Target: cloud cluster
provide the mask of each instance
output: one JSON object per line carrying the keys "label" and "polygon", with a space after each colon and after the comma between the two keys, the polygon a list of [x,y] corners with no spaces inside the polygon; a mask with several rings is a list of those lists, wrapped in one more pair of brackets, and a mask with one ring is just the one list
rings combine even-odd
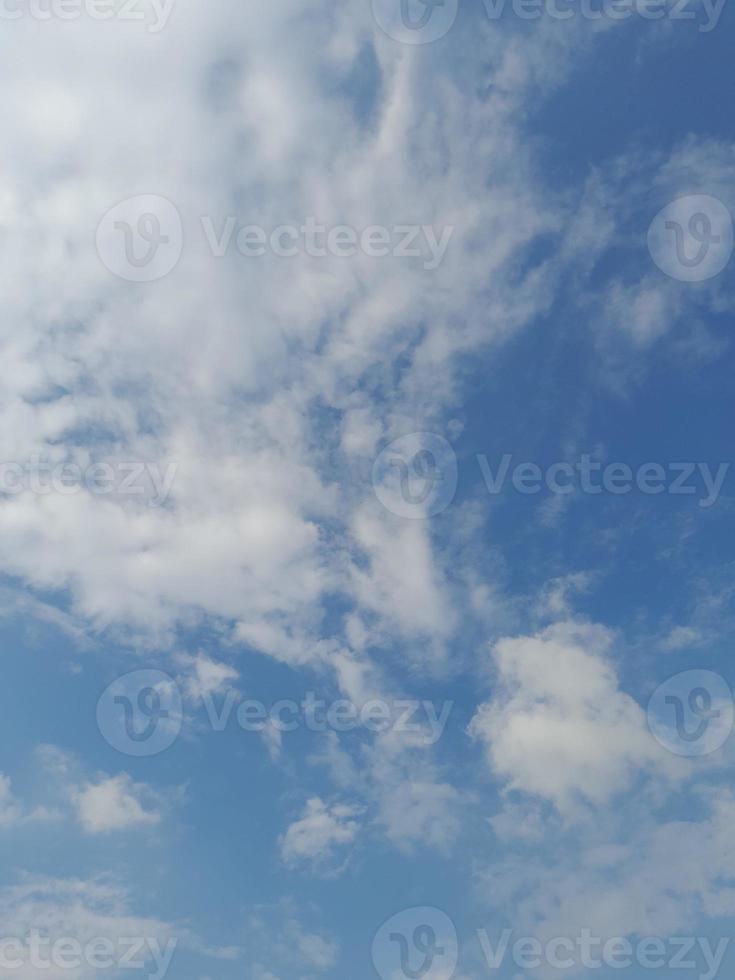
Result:
{"label": "cloud cluster", "polygon": [[85,834],[93,835],[154,827],[160,823],[170,794],[165,791],[159,791],[142,782],[135,782],[128,773],[88,775],[79,759],[70,753],[50,745],[41,745],[35,751],[33,757],[36,770],[42,783],[43,804],[30,805],[17,798],[12,789],[10,779],[0,772],[0,830],[4,831],[41,821],[73,820]]}
{"label": "cloud cluster", "polygon": [[[7,459],[46,458],[86,465],[124,459],[176,464],[176,474],[166,506],[153,506],[154,492],[133,499],[82,492],[72,496],[21,494],[0,504],[3,565],[38,590],[69,590],[75,612],[96,627],[111,625],[165,639],[175,627],[207,613],[239,627],[236,638],[290,662],[309,658],[328,597],[340,593],[395,629],[445,638],[452,625],[431,538],[425,526],[395,535],[387,514],[365,505],[371,489],[360,471],[377,440],[438,415],[451,397],[456,359],[523,326],[547,301],[543,267],[529,267],[524,257],[533,242],[559,225],[551,200],[536,185],[533,164],[503,103],[470,95],[464,84],[378,33],[368,13],[291,1],[235,19],[225,7],[197,2],[176,10],[164,30],[152,36],[130,24],[113,33],[97,22],[79,22],[65,36],[63,71],[58,50],[63,23],[12,23],[1,69],[13,117],[3,176],[3,255],[13,287],[7,298],[4,358],[11,382],[3,392],[1,439]],[[268,227],[309,218],[359,227],[417,222],[455,228],[444,262],[434,271],[399,256],[211,258],[196,234],[204,214],[219,228],[230,215]],[[137,286],[114,279],[94,252],[94,230],[103,213],[118,200],[138,193],[162,193],[179,209],[190,248],[167,279]],[[396,595],[386,573],[396,561],[409,561],[412,571]]]}

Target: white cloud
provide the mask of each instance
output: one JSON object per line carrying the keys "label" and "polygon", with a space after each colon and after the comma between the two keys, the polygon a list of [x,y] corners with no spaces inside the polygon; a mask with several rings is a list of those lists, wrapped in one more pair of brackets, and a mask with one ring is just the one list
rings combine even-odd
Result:
{"label": "white cloud", "polygon": [[58,811],[41,806],[30,809],[17,798],[12,789],[10,778],[0,772],[0,831],[9,829],[38,821],[57,819],[59,815]]}
{"label": "white cloud", "polygon": [[698,648],[703,645],[706,639],[701,630],[695,627],[689,626],[676,626],[659,642],[660,649],[666,652],[675,652],[686,649]]}
{"label": "white cloud", "polygon": [[735,866],[729,840],[731,823],[735,813],[735,803],[729,790],[722,789],[696,794],[705,809],[702,818],[657,821],[644,813],[638,826],[625,829],[620,835],[593,831],[565,842],[547,830],[542,842],[544,852],[527,852],[509,857],[484,874],[484,896],[494,906],[512,910],[511,918],[517,931],[545,939],[555,936],[577,936],[582,925],[600,937],[688,935],[700,918],[725,919],[735,914]]}
{"label": "white cloud", "polygon": [[[378,633],[444,662],[465,608],[483,592],[451,592],[451,570],[429,523],[399,524],[372,499],[369,460],[381,438],[405,428],[446,430],[446,409],[459,400],[462,360],[505,340],[545,313],[570,269],[583,285],[630,215],[619,200],[629,186],[637,207],[652,161],[627,158],[588,183],[578,201],[549,187],[524,131],[529,108],[560,84],[594,36],[583,24],[544,25],[522,44],[489,24],[480,30],[482,57],[438,62],[383,36],[366,5],[354,8],[287,0],[236,17],[201,0],[191,0],[156,36],[102,30],[96,23],[16,23],[0,67],[9,133],[1,174],[2,257],[9,282],[4,360],[8,380],[0,398],[0,438],[4,459],[24,461],[33,455],[82,464],[142,459],[177,467],[170,497],[161,507],[149,480],[139,497],[23,493],[0,501],[0,558],[5,569],[33,590],[70,598],[70,611],[81,623],[174,647],[177,628],[211,616],[226,638],[295,665],[326,661],[354,637],[325,621],[335,595]],[[200,224],[206,214],[219,230],[229,215],[267,228],[314,219],[332,225],[417,223],[454,229],[445,260],[432,272],[401,258],[212,258]],[[133,289],[111,276],[94,252],[94,233],[101,215],[120,199],[145,192],[166,195],[182,213],[186,243],[181,263],[166,279]],[[584,298],[619,312],[633,299],[632,334],[645,344],[660,334],[674,305],[663,285],[624,281],[617,294]],[[656,171],[662,195],[689,169],[727,185],[727,146],[710,153],[686,145]],[[347,83],[363,54],[373,63],[375,85],[350,97]],[[190,691],[218,681],[201,663]],[[366,125],[359,102],[372,102]]]}
{"label": "white cloud", "polygon": [[[72,967],[59,965],[33,968],[27,938],[34,929],[47,940],[72,940],[83,945],[101,938],[115,945],[136,936],[161,949],[176,938],[171,926],[158,919],[136,915],[130,909],[129,895],[125,889],[108,878],[66,879],[25,875],[18,884],[0,888],[0,918],[3,924],[3,937],[21,940],[23,945],[19,955],[25,962],[21,976],[31,978],[44,977],[48,980],[93,980],[100,973],[82,956],[77,966]],[[18,976],[18,969],[0,968],[0,976]],[[127,945],[121,945],[117,954],[121,960]],[[147,961],[151,965],[150,954],[147,946]],[[48,946],[44,955],[49,958]]]}
{"label": "white cloud", "polygon": [[[526,127],[534,109],[592,43],[579,19],[559,30],[542,23],[530,38],[510,38],[493,24],[479,35],[480,56],[455,64],[385,39],[370,19],[369,5],[289,0],[256,5],[242,18],[205,0],[189,0],[157,37],[90,24],[16,22],[0,41],[4,117],[0,246],[6,280],[0,420],[2,459],[24,462],[34,455],[82,464],[143,459],[177,466],[170,497],[162,507],[147,483],[141,496],[25,493],[0,499],[0,560],[6,573],[71,607],[58,621],[71,633],[79,622],[174,647],[176,628],[213,620],[224,638],[297,666],[331,664],[343,686],[362,692],[375,683],[371,646],[408,650],[426,673],[448,662],[452,638],[468,605],[498,622],[496,593],[470,568],[468,598],[457,591],[433,522],[398,522],[374,502],[367,464],[381,438],[405,426],[443,430],[447,407],[458,402],[463,363],[515,334],[545,313],[571,270],[586,315],[633,348],[633,363],[689,309],[677,286],[638,271],[650,182],[664,200],[694,174],[724,198],[731,193],[731,146],[689,143],[666,155],[623,157],[591,178],[576,207],[567,188],[552,190],[528,144]],[[645,770],[669,771],[636,703],[619,686],[605,629],[566,623],[495,646],[498,688],[472,724],[503,787],[551,803],[569,819],[584,805],[604,806]],[[330,804],[315,796],[279,841],[284,863],[338,871],[365,823],[400,848],[449,849],[460,833],[466,796],[415,745],[382,739],[364,756],[362,768],[332,739],[325,756],[337,781],[359,804]],[[232,212],[268,228],[314,215],[319,222],[356,226],[418,222],[455,229],[444,262],[433,273],[403,260],[211,257],[198,219],[210,214],[218,228]],[[165,280],[137,288],[112,278],[93,250],[95,225],[111,204],[134,194],[155,192],[173,200],[183,216],[186,246],[181,263]],[[123,774],[89,780],[57,756],[58,778],[88,833],[155,826],[161,818],[157,794]],[[237,676],[234,668],[199,654],[181,660],[191,697],[219,691]],[[367,126],[344,87],[362,50],[374,58],[377,81]],[[588,282],[609,249],[631,239],[634,272],[599,291]],[[319,934],[298,932],[304,968],[330,968],[334,944]],[[24,812],[6,782],[0,782],[0,823],[16,824]],[[696,295],[722,311],[732,307],[725,286],[714,284]],[[549,595],[547,613],[568,614],[567,586]],[[336,599],[351,610],[344,637],[329,615]],[[529,840],[538,830],[538,814],[522,825]]]}
{"label": "white cloud", "polygon": [[497,673],[497,685],[491,700],[480,707],[471,724],[470,732],[485,744],[488,762],[494,774],[510,788],[551,801],[568,818],[587,805],[605,805],[617,794],[629,788],[639,772],[655,768],[664,773],[673,771],[671,759],[655,742],[647,728],[643,710],[633,698],[621,690],[610,656],[613,637],[603,626],[569,621],[552,625],[536,635],[501,640],[492,651]]}
{"label": "white cloud", "polygon": [[463,795],[449,783],[422,779],[420,772],[385,789],[380,798],[379,820],[388,839],[402,850],[413,851],[420,847],[445,853],[455,841],[459,833],[461,825]]}
{"label": "white cloud", "polygon": [[[680,197],[703,192],[719,200],[731,214],[735,209],[735,199],[729,165],[733,150],[731,144],[688,136],[672,147],[646,153],[621,147],[621,153],[588,178],[576,217],[565,238],[565,250],[579,281],[579,301],[595,327],[603,370],[619,383],[644,378],[647,362],[642,355],[665,337],[672,337],[671,350],[688,366],[693,356],[710,357],[720,350],[718,339],[711,337],[701,322],[703,312],[721,313],[733,309],[735,297],[726,277],[719,276],[700,284],[697,290],[656,270],[647,251],[644,233],[661,208]],[[609,255],[612,248],[618,249],[615,276],[606,275],[592,287],[590,276]]]}
{"label": "white cloud", "polygon": [[90,779],[77,755],[51,745],[39,745],[33,752],[42,773],[44,786],[55,807],[52,811],[43,808],[39,812],[60,816],[65,814],[74,818],[86,834],[100,834],[155,826],[161,822],[166,804],[174,800],[180,790],[157,790],[142,782],[135,782],[126,771],[113,775],[99,773]]}
{"label": "white cloud", "polygon": [[588,592],[594,581],[594,576],[588,572],[576,572],[552,579],[545,585],[538,600],[536,612],[542,618],[556,621],[572,616],[572,608],[571,597]]}
{"label": "white cloud", "polygon": [[[14,945],[5,949],[8,963],[20,958],[22,967],[0,965],[0,977],[45,978],[49,980],[94,980],[102,974],[95,960],[95,942],[99,959],[99,943],[104,941],[109,956],[119,970],[132,969],[131,958],[140,964],[145,961],[145,975],[161,980],[172,972],[183,949],[217,960],[234,960],[240,955],[238,949],[211,947],[188,928],[151,916],[135,913],[130,890],[108,874],[89,878],[61,878],[24,873],[17,883],[0,888],[0,919],[3,924],[3,939],[11,940]],[[52,958],[52,947],[63,942],[76,944],[76,950]],[[34,932],[40,937],[39,950],[33,953],[30,936]]]}
{"label": "white cloud", "polygon": [[[17,22],[1,63],[9,132],[1,183],[14,190],[3,206],[3,259],[9,280],[8,321],[18,325],[3,347],[8,379],[2,396],[0,434],[5,459],[23,461],[33,454],[81,463],[143,459],[177,466],[167,506],[150,506],[154,491],[148,484],[140,497],[21,493],[0,505],[0,556],[4,567],[35,589],[70,594],[74,614],[97,628],[113,626],[171,643],[176,626],[208,615],[236,625],[235,639],[297,664],[314,656],[329,595],[340,593],[389,619],[392,629],[444,640],[455,622],[438,554],[425,527],[396,535],[388,516],[364,511],[365,483],[346,478],[397,416],[432,425],[456,392],[455,360],[522,327],[550,302],[550,275],[543,266],[524,271],[528,245],[560,230],[560,202],[538,185],[537,169],[522,141],[510,92],[533,83],[519,47],[512,58],[495,44],[499,65],[479,70],[480,86],[443,72],[381,35],[368,10],[290,0],[237,17],[197,0],[178,10],[157,36],[100,30],[96,23],[45,23],[41,33],[28,21]],[[455,229],[444,261],[433,273],[401,258],[211,258],[198,219],[209,214],[218,230],[231,213],[269,228],[306,219],[357,227],[413,222]],[[166,279],[134,289],[112,278],[93,251],[94,232],[101,215],[119,200],[139,193],[162,193],[180,208],[186,231],[182,263]],[[369,127],[344,88],[362,51],[374,58],[376,81]],[[365,551],[370,568],[345,575],[356,549]],[[501,97],[484,98],[494,75],[506,80]],[[390,571],[394,560],[411,562],[407,583]],[[141,39],[156,46],[156,58],[142,54]],[[96,82],[102,73],[113,81],[103,91]]]}
{"label": "white cloud", "polygon": [[429,637],[439,641],[447,638],[452,631],[455,617],[443,578],[434,554],[428,522],[400,520],[387,515],[374,506],[365,506],[355,514],[354,535],[356,542],[367,557],[367,567],[353,566],[352,573],[355,596],[359,602],[391,626],[396,626],[409,638]]}
{"label": "white cloud", "polygon": [[183,680],[183,684],[189,697],[196,700],[218,693],[231,687],[239,677],[238,670],[225,663],[215,660],[200,652],[195,655],[181,653],[174,656],[174,662],[187,672]]}
{"label": "white cloud", "polygon": [[155,825],[161,821],[161,812],[146,808],[145,803],[156,797],[144,784],[135,784],[129,775],[123,773],[112,777],[103,777],[96,783],[89,783],[72,792],[72,799],[77,811],[78,818],[84,830],[91,834],[96,834]]}
{"label": "white cloud", "polygon": [[6,828],[14,825],[20,822],[22,818],[23,812],[22,808],[12,792],[11,785],[9,778],[0,774],[0,828]]}
{"label": "white cloud", "polygon": [[280,848],[283,861],[289,866],[304,864],[334,872],[334,861],[338,862],[338,870],[342,869],[344,849],[349,847],[354,843],[360,828],[358,818],[361,812],[359,807],[343,804],[328,804],[319,798],[315,797],[308,800],[302,817],[290,825],[280,840]]}

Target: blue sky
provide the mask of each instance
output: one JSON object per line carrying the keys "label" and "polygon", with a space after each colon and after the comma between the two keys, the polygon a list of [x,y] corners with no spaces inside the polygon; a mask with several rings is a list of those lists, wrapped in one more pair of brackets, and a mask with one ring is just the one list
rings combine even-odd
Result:
{"label": "blue sky", "polygon": [[246,3],[60,0],[1,6],[3,149],[0,155],[0,239],[5,269],[0,474],[0,624],[6,676],[0,690],[0,977],[75,980],[140,976],[152,980],[370,980],[655,976],[727,977],[735,964],[733,822],[733,440],[733,11],[725,5],[661,0],[509,0],[498,18],[489,0]]}

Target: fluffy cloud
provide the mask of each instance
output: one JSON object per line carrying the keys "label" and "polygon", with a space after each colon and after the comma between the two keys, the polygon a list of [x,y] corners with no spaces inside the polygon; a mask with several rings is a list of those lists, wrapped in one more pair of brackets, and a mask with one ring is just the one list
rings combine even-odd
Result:
{"label": "fluffy cloud", "polygon": [[200,651],[197,655],[179,654],[174,657],[175,662],[185,673],[182,682],[189,697],[197,701],[203,698],[220,692],[232,686],[239,677],[238,671],[226,663],[215,660]]}
{"label": "fluffy cloud", "polygon": [[[0,558],[5,569],[36,591],[69,598],[70,611],[84,623],[173,645],[177,629],[212,616],[231,640],[297,665],[330,658],[323,644],[341,629],[325,615],[336,596],[400,640],[424,644],[433,661],[445,657],[461,616],[434,527],[398,524],[371,498],[370,463],[382,441],[426,427],[444,431],[467,358],[509,338],[547,310],[572,271],[585,305],[599,308],[608,327],[632,303],[627,329],[642,349],[661,336],[681,305],[675,284],[629,277],[601,292],[589,286],[591,274],[633,219],[639,225],[652,172],[660,195],[672,194],[692,171],[725,195],[729,147],[683,145],[669,159],[626,156],[571,196],[548,187],[523,127],[529,109],[562,82],[583,47],[596,39],[578,20],[560,25],[545,22],[523,43],[488,24],[480,30],[481,57],[456,61],[393,42],[377,29],[367,4],[350,10],[293,0],[235,17],[226,9],[198,0],[177,9],[159,34],[133,22],[109,33],[92,21],[45,23],[41,33],[29,18],[13,22],[12,39],[0,42],[9,135],[1,173],[0,246],[9,281],[3,354],[8,381],[0,399],[2,458],[23,464],[35,458],[82,466],[145,461],[174,478],[164,503],[148,478],[139,492],[15,493],[0,500]],[[236,251],[214,258],[201,219],[221,234],[229,219],[270,229],[312,218],[327,226],[419,224],[452,231],[445,257],[436,270],[397,256],[245,258]],[[186,244],[179,265],[160,282],[133,284],[115,279],[94,251],[95,230],[104,211],[127,196],[153,193],[166,196],[181,212]]]}
{"label": "fluffy cloud", "polygon": [[501,640],[492,651],[498,679],[492,699],[480,707],[470,726],[471,733],[485,744],[491,770],[509,788],[550,801],[565,815],[571,817],[580,806],[607,804],[614,795],[628,789],[639,772],[658,767],[665,772],[671,770],[672,763],[650,735],[641,706],[620,688],[610,654],[613,636],[601,626],[570,621],[550,626],[537,635]]}
{"label": "fluffy cloud", "polygon": [[[180,8],[158,35],[133,24],[109,33],[94,23],[46,23],[40,36],[28,20],[14,22],[13,43],[3,42],[2,76],[11,111],[3,173],[3,256],[13,288],[6,298],[6,321],[18,324],[2,348],[10,382],[3,393],[1,433],[5,459],[23,462],[34,456],[82,465],[142,460],[176,468],[170,495],[162,506],[148,482],[135,497],[123,493],[21,494],[3,499],[0,516],[3,566],[37,590],[69,591],[75,613],[98,628],[112,625],[169,642],[177,626],[210,614],[235,627],[234,638],[294,663],[308,660],[319,639],[324,607],[340,592],[372,612],[382,605],[393,629],[445,640],[453,621],[436,550],[425,527],[396,535],[391,515],[363,509],[369,484],[355,477],[355,460],[370,454],[378,439],[438,418],[453,394],[456,359],[524,326],[549,300],[548,271],[525,260],[532,242],[559,229],[558,201],[537,187],[535,167],[502,96],[484,99],[449,69],[439,78],[429,63],[381,34],[366,7],[348,11],[294,0],[239,17],[199,0]],[[313,217],[320,223],[356,227],[417,223],[454,231],[443,263],[433,271],[410,259],[311,257],[213,258],[199,219],[207,215],[219,234],[229,215],[268,228]],[[165,280],[134,286],[114,279],[94,252],[94,231],[103,213],[118,200],[140,193],[161,193],[177,205],[184,223],[186,247],[180,264]],[[355,90],[354,66],[360,58],[371,67],[372,84]],[[408,583],[385,573],[403,559],[412,562]],[[101,75],[115,80],[103,91],[96,82]],[[351,563],[361,553],[369,569]]]}
{"label": "fluffy cloud", "polygon": [[450,635],[454,624],[454,615],[443,579],[433,552],[429,530],[425,522],[390,520],[375,507],[364,507],[355,514],[354,538],[366,558],[366,567],[353,567],[354,594],[359,603],[406,636],[442,639]]}
{"label": "fluffy cloud", "polygon": [[52,800],[55,808],[52,812],[42,808],[38,813],[69,814],[87,834],[99,834],[152,827],[160,823],[167,798],[176,795],[165,791],[159,791],[144,783],[135,782],[128,773],[122,772],[112,776],[101,772],[90,778],[76,756],[55,746],[43,745],[36,748],[34,754],[44,778],[44,787]]}
{"label": "fluffy cloud", "polygon": [[92,834],[156,825],[161,821],[161,815],[157,810],[146,809],[143,800],[155,795],[144,785],[136,783],[125,773],[112,777],[103,777],[97,783],[87,784],[73,792],[72,798],[81,824],[85,831]]}
{"label": "fluffy cloud", "polygon": [[[304,864],[335,873],[335,862],[354,841],[360,828],[358,820],[360,809],[354,806],[343,804],[330,805],[316,797],[308,800],[302,817],[290,825],[280,841],[281,857],[289,867]],[[336,867],[341,870],[339,863]]]}

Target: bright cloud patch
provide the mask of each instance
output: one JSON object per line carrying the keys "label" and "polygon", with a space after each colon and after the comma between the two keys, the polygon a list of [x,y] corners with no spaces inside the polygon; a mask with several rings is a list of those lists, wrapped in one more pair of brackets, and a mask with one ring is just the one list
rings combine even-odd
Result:
{"label": "bright cloud patch", "polygon": [[103,778],[95,784],[87,784],[73,794],[73,800],[82,826],[87,833],[95,834],[156,825],[161,819],[160,813],[146,808],[141,800],[151,794],[147,787],[137,784],[125,773],[114,777]]}
{"label": "bright cloud patch", "polygon": [[568,622],[554,625],[534,636],[500,640],[492,652],[499,683],[492,699],[479,709],[470,726],[471,733],[485,743],[488,761],[494,773],[511,789],[548,799],[564,814],[571,817],[580,804],[604,805],[615,795],[629,788],[638,773],[654,765],[666,766],[667,761],[647,729],[644,712],[634,699],[621,690],[610,658],[612,635],[600,626]]}
{"label": "bright cloud patch", "polygon": [[360,825],[357,819],[361,811],[356,807],[343,804],[330,805],[318,798],[312,798],[307,802],[303,816],[289,826],[280,843],[282,857],[286,864],[294,866],[304,863],[320,867],[327,867],[353,843],[358,833]]}

